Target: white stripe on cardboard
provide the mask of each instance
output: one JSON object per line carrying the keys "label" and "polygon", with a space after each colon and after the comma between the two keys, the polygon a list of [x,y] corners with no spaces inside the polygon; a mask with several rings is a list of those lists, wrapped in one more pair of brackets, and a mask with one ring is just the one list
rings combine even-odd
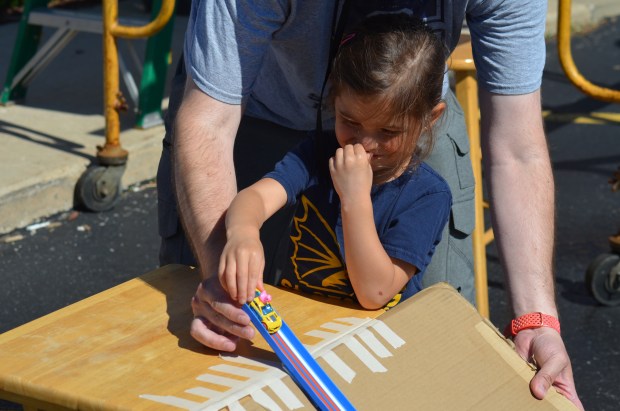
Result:
{"label": "white stripe on cardboard", "polygon": [[325,329],[333,330],[339,332],[343,332],[347,331],[351,329],[351,326],[349,325],[340,324],[332,322],[328,322],[321,325],[322,328],[327,328]]}
{"label": "white stripe on cardboard", "polygon": [[378,340],[372,332],[367,329],[363,329],[358,332],[359,338],[378,356],[381,358],[391,357],[392,353]]}
{"label": "white stripe on cardboard", "polygon": [[392,347],[397,348],[405,344],[405,341],[401,338],[389,328],[386,324],[381,321],[374,320],[370,326],[375,329]]}
{"label": "white stripe on cardboard", "polygon": [[360,342],[353,338],[348,338],[344,343],[372,372],[387,372],[387,370],[367,349],[362,346]]}
{"label": "white stripe on cardboard", "polygon": [[243,383],[246,381],[216,375],[210,374],[202,374],[196,378],[197,380],[218,385],[228,387],[233,387],[241,383]]}
{"label": "white stripe on cardboard", "polygon": [[299,408],[303,408],[303,404],[297,397],[294,392],[290,390],[282,380],[278,379],[274,379],[269,385],[275,393],[285,404],[291,410]]}
{"label": "white stripe on cardboard", "polygon": [[312,330],[304,334],[306,335],[322,339],[323,340],[327,340],[329,341],[339,336],[341,334],[319,330]]}
{"label": "white stripe on cardboard", "polygon": [[346,382],[351,383],[356,375],[355,371],[352,369],[341,359],[332,351],[329,351],[322,355],[322,357],[332,369],[338,373]]}
{"label": "white stripe on cardboard", "polygon": [[228,410],[229,411],[245,411],[245,409],[238,401],[234,401],[229,404],[227,404]]}
{"label": "white stripe on cardboard", "polygon": [[267,409],[271,411],[282,411],[282,410],[275,401],[271,398],[264,392],[262,390],[258,390],[251,393],[251,397],[253,398],[255,402]]}
{"label": "white stripe on cardboard", "polygon": [[216,399],[226,395],[226,392],[223,392],[209,389],[202,387],[195,387],[184,391],[188,393],[207,398],[212,399]]}

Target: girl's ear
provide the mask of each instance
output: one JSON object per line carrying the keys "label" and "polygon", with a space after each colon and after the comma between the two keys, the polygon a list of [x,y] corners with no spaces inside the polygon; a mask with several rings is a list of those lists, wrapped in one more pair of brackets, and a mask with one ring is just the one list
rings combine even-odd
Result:
{"label": "girl's ear", "polygon": [[432,109],[431,114],[431,128],[441,116],[444,112],[446,108],[446,103],[442,100]]}

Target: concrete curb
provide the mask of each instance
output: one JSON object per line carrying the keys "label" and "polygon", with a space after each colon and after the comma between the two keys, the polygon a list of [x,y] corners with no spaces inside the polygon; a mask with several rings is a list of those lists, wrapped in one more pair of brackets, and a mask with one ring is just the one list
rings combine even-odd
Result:
{"label": "concrete curb", "polygon": [[[31,166],[28,174],[15,170],[16,175],[27,175],[27,178],[18,178],[4,184],[0,189],[0,234],[4,234],[23,227],[57,213],[69,210],[74,206],[74,193],[76,182],[91,162],[89,159],[67,155],[55,154],[54,157],[62,156],[62,158],[40,158],[37,152],[28,158],[50,164],[35,171]],[[164,126],[158,126],[147,130],[130,129],[121,134],[121,145],[130,153],[121,182],[123,189],[140,182],[155,178],[161,151],[161,144],[164,134]],[[82,151],[89,152],[90,156],[94,156],[96,149],[94,145],[90,147],[84,147]],[[13,115],[22,108],[26,113],[29,109],[15,106],[10,108]],[[66,156],[71,156],[69,161]],[[104,120],[101,116],[102,125]]]}

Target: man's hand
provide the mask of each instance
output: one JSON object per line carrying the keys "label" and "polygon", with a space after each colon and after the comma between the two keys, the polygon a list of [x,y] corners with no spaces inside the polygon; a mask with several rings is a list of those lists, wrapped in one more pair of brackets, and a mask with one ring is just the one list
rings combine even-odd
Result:
{"label": "man's hand", "polygon": [[542,327],[535,329],[529,329],[521,331],[514,338],[516,349],[520,356],[536,365],[539,369],[530,383],[530,388],[534,396],[539,399],[543,399],[551,386],[575,404],[578,409],[585,410],[576,392],[570,360],[560,334],[550,328]]}
{"label": "man's hand", "polygon": [[342,202],[348,199],[356,199],[360,194],[368,195],[372,186],[373,172],[369,160],[369,156],[361,144],[347,145],[345,147],[337,149],[335,154],[329,161],[329,166],[330,172],[334,186]]}
{"label": "man's hand", "polygon": [[255,333],[248,315],[233,301],[223,289],[217,277],[213,276],[200,284],[191,302],[194,318],[191,325],[190,335],[204,345],[215,350],[231,352],[236,349],[239,338],[252,339]]}

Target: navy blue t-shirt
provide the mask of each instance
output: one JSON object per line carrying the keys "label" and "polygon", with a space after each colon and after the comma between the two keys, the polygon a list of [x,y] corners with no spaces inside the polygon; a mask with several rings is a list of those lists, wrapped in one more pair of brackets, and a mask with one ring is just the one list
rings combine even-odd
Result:
{"label": "navy blue t-shirt", "polygon": [[[314,140],[309,138],[288,153],[266,177],[277,180],[286,190],[289,204],[297,204],[291,228],[288,257],[279,285],[321,295],[355,300],[355,294],[347,273],[343,231],[339,197],[333,186],[327,170],[326,155],[317,160],[317,148]],[[423,162],[416,169],[407,171],[394,181],[372,186],[371,195],[375,224],[380,241],[388,255],[416,266],[419,271],[387,306],[392,306],[421,290],[421,279],[441,238],[441,233],[448,219],[452,198],[446,181]],[[329,150],[333,153],[338,145],[332,135]],[[324,169],[319,173],[319,162]]]}

